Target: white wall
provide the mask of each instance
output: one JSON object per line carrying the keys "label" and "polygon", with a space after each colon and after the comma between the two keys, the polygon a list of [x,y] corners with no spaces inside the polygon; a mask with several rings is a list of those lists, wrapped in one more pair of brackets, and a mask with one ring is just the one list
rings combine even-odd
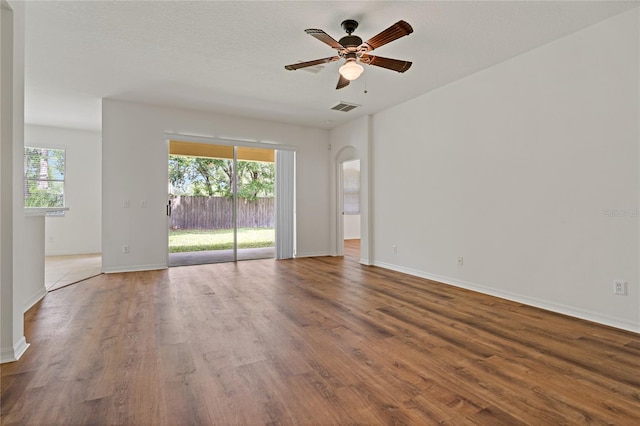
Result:
{"label": "white wall", "polygon": [[65,205],[70,209],[63,216],[46,217],[46,234],[45,255],[62,255],[96,253],[101,252],[101,153],[101,133],[97,132],[32,125],[25,125],[25,146],[48,148],[61,148],[66,149]]}
{"label": "white wall", "polygon": [[25,218],[25,231],[23,235],[23,242],[26,255],[22,257],[23,280],[22,291],[22,308],[24,313],[28,310],[45,296],[47,292],[45,285],[44,263],[45,249],[45,217],[41,216],[30,216]]}
{"label": "white wall", "polygon": [[0,235],[2,239],[0,246],[1,271],[0,276],[0,362],[9,362],[17,360],[28,347],[24,334],[23,320],[24,302],[28,290],[24,288],[24,267],[29,262],[23,241],[25,236],[26,222],[24,215],[22,198],[22,167],[24,128],[24,31],[25,19],[23,2],[14,1],[6,2],[2,1],[0,16],[0,98],[0,171],[2,192],[0,204],[2,212],[0,218]]}
{"label": "white wall", "polygon": [[349,215],[344,215],[344,224],[343,238],[344,240],[357,239],[361,239],[361,218],[359,214],[351,214]]}
{"label": "white wall", "polygon": [[[329,196],[329,180],[327,164],[329,158],[327,130],[310,128],[211,113],[130,103],[106,99],[103,102],[103,155],[103,202],[102,242],[103,270],[107,272],[165,268],[167,263],[167,220],[165,215],[168,175],[168,147],[164,134],[171,133],[289,145],[297,147],[296,156],[297,256],[326,255],[330,250],[327,208]],[[121,253],[123,244],[130,245],[130,254]],[[123,208],[125,199],[130,201],[130,208]],[[147,201],[147,208],[141,208],[141,200]]]}
{"label": "white wall", "polygon": [[13,12],[8,5],[0,2],[0,295],[0,361],[10,360],[13,356],[13,311],[14,307],[13,268],[13,145],[13,79],[12,75],[13,59]]}
{"label": "white wall", "polygon": [[[375,257],[375,264],[635,331],[640,331],[639,258],[639,101],[639,17],[636,9],[551,43],[372,117]],[[629,281],[629,296],[614,296],[612,289],[614,279]],[[464,266],[457,266],[458,256],[464,257]],[[391,245],[397,245],[397,254],[392,254]]]}

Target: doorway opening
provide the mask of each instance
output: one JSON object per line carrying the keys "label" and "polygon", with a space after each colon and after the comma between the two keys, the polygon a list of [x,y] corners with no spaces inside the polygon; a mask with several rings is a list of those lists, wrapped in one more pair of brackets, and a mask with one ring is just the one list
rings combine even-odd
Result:
{"label": "doorway opening", "polygon": [[343,252],[345,257],[353,258],[358,261],[360,260],[361,223],[360,208],[360,189],[361,185],[360,178],[360,159],[342,162],[342,181],[343,185],[342,189],[343,235]]}
{"label": "doorway opening", "polygon": [[274,258],[276,254],[275,241],[275,150],[271,149],[232,145],[220,145],[169,140],[169,202],[167,207],[169,219],[169,266],[179,266],[256,259]]}

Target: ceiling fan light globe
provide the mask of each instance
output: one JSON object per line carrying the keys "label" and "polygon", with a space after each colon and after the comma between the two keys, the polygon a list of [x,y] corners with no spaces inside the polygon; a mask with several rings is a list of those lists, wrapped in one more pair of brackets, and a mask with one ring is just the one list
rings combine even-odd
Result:
{"label": "ceiling fan light globe", "polygon": [[353,61],[349,61],[342,65],[339,69],[339,73],[346,79],[351,81],[357,79],[361,75],[364,70],[363,66]]}

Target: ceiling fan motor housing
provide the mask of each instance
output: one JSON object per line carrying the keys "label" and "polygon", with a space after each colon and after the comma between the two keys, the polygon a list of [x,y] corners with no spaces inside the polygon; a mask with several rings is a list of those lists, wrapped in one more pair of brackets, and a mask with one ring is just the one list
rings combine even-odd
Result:
{"label": "ceiling fan motor housing", "polygon": [[361,45],[363,40],[359,37],[354,35],[348,35],[343,37],[339,40],[339,43],[343,46],[347,48],[352,47],[357,47]]}
{"label": "ceiling fan motor housing", "polygon": [[346,19],[341,24],[342,27],[348,35],[341,38],[338,42],[340,44],[346,48],[355,48],[349,50],[353,50],[362,44],[362,39],[359,37],[351,34],[356,30],[358,26],[358,22],[351,19]]}
{"label": "ceiling fan motor housing", "polygon": [[358,22],[354,20],[350,19],[346,19],[348,20],[344,20],[341,24],[341,27],[350,35],[356,30],[358,26]]}

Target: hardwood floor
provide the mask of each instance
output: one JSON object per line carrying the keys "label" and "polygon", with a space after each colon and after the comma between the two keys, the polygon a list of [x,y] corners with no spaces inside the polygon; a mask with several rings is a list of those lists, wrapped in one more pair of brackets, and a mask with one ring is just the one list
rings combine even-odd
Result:
{"label": "hardwood floor", "polygon": [[353,258],[353,260],[358,261],[360,260],[360,239],[349,239],[344,241],[344,255],[347,257]]}
{"label": "hardwood floor", "polygon": [[221,424],[464,424],[507,425],[608,424],[637,425],[640,418],[640,335],[601,326],[379,268],[362,266],[352,259],[326,257],[279,261],[264,260],[174,268],[162,271],[102,275],[49,294],[26,315],[26,335],[31,347],[19,362],[2,365],[1,424],[91,425],[106,424],[144,425]]}

